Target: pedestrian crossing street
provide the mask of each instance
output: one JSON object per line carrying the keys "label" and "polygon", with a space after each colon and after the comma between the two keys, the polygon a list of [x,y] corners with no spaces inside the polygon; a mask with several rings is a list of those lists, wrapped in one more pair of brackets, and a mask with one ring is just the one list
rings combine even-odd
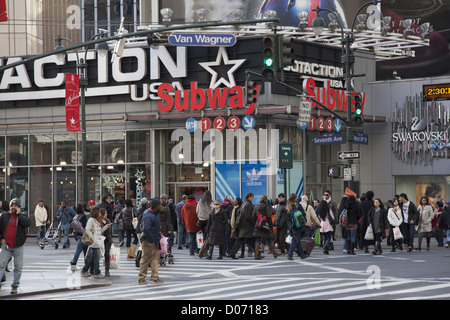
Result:
{"label": "pedestrian crossing street", "polygon": [[[208,260],[190,256],[185,252],[175,251],[175,264],[159,267],[160,278],[165,282],[161,285],[137,285],[138,268],[135,267],[134,260],[127,260],[124,251],[122,251],[120,269],[111,270],[111,286],[46,294],[40,295],[40,299],[72,299],[76,300],[91,299],[170,300],[263,300],[333,299],[342,300],[373,299],[399,299],[403,300],[432,299],[450,299],[450,278],[432,278],[414,279],[390,277],[376,277],[376,270],[370,269],[374,262],[374,257],[370,255],[356,259],[343,255],[324,256],[321,252],[314,252],[309,259],[289,261],[284,255],[275,259],[266,254],[266,258],[260,261],[249,258],[234,260],[227,258],[223,260]],[[44,261],[24,266],[24,271],[44,272],[69,272],[68,260]],[[81,258],[78,267],[82,267]],[[446,288],[448,293],[442,294]]]}

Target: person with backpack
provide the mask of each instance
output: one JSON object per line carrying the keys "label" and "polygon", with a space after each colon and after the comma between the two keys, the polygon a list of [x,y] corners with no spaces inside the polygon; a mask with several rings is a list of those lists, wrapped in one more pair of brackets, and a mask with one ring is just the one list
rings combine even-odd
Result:
{"label": "person with backpack", "polygon": [[[345,227],[347,236],[346,240],[347,242],[347,254],[355,255],[356,241],[358,226],[358,222],[361,217],[361,211],[358,203],[354,195],[349,195],[344,207],[345,211],[346,219],[346,223]],[[342,217],[343,212],[341,212]]]}
{"label": "person with backpack", "polygon": [[306,216],[303,207],[298,205],[297,200],[297,196],[295,193],[291,193],[287,202],[286,206],[288,213],[288,224],[289,232],[292,237],[292,241],[288,250],[287,256],[289,260],[294,260],[293,257],[294,250],[296,249],[299,256],[302,260],[307,258],[301,244],[301,239],[305,231],[304,224],[303,226],[298,223],[295,223],[295,212],[303,214],[305,223],[306,221]]}
{"label": "person with backpack", "polygon": [[[138,240],[135,230],[132,223],[134,218],[137,218],[137,213],[136,209],[133,205],[131,199],[125,199],[125,208],[121,212],[118,219],[123,218],[123,228],[126,234],[126,241],[127,259],[136,259],[136,252]],[[131,236],[134,236],[133,244],[131,244]]]}
{"label": "person with backpack", "polygon": [[77,243],[75,252],[73,257],[70,263],[72,271],[75,271],[77,262],[82,251],[84,252],[84,255],[86,255],[87,246],[82,242],[82,236],[87,223],[88,219],[84,211],[84,207],[82,204],[78,204],[76,208],[76,215],[73,220],[71,224],[71,228],[73,229],[74,236]]}
{"label": "person with backpack", "polygon": [[253,220],[255,224],[252,235],[255,239],[255,260],[260,260],[265,257],[260,254],[260,249],[263,239],[266,239],[269,244],[269,248],[272,253],[274,258],[279,257],[275,249],[273,240],[274,240],[273,228],[272,217],[272,209],[269,202],[267,195],[262,195],[260,199],[260,203],[255,206],[253,213]]}

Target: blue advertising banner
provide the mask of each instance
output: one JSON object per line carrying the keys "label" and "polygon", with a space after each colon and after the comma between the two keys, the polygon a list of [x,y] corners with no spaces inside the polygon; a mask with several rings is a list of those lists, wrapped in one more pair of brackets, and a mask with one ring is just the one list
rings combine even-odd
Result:
{"label": "blue advertising banner", "polygon": [[230,195],[234,199],[237,197],[241,197],[240,194],[240,166],[238,162],[231,163],[226,162],[222,163],[215,163],[215,181],[216,199],[223,200],[226,195]]}
{"label": "blue advertising banner", "polygon": [[253,204],[258,204],[260,199],[262,195],[267,194],[267,166],[266,162],[259,161],[256,163],[243,163],[241,167],[242,171],[241,175],[242,179],[242,194],[244,198],[247,192],[252,192],[254,195]]}

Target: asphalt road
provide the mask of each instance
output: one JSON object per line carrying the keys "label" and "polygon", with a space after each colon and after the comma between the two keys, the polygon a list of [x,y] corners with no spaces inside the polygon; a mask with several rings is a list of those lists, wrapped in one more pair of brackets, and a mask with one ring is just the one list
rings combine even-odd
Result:
{"label": "asphalt road", "polygon": [[[320,248],[315,248],[310,257],[303,261],[298,258],[290,262],[286,256],[280,256],[276,259],[266,253],[263,260],[257,261],[247,256],[243,259],[235,260],[226,257],[222,260],[217,260],[217,248],[212,260],[201,259],[196,256],[190,256],[187,249],[179,250],[174,247],[175,263],[160,267],[159,272],[164,284],[141,286],[137,284],[138,269],[134,266],[134,260],[127,260],[125,247],[121,247],[121,264],[119,269],[111,270],[111,277],[95,286],[82,286],[78,289],[63,287],[55,293],[45,288],[28,295],[11,296],[10,299],[43,300],[97,300],[150,300],[213,301],[247,300],[257,301],[322,300],[327,299],[350,300],[433,300],[450,298],[450,249],[435,246],[436,242],[432,239],[431,251],[393,252],[384,244],[384,254],[375,256],[356,249],[357,256],[342,254],[342,240],[335,241],[335,250],[328,255],[323,254]],[[69,277],[78,277],[79,271],[72,274],[68,273],[69,262],[75,250],[73,238],[71,247],[67,249],[47,247],[43,250],[36,246],[34,238],[27,241],[25,252],[25,261],[22,284],[26,286],[27,274],[40,274],[45,278],[51,279],[50,275],[59,275],[63,280]],[[8,276],[8,282],[3,285],[2,292],[9,290],[8,284],[12,278],[12,271]],[[86,279],[88,283],[96,284],[99,280]],[[82,268],[83,255],[82,254],[77,267]]]}

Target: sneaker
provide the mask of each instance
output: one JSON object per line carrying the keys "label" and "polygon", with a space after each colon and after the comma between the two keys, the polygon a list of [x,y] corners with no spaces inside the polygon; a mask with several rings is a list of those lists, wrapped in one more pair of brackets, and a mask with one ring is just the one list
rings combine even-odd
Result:
{"label": "sneaker", "polygon": [[150,283],[153,284],[163,284],[164,282],[158,278],[159,279],[153,280],[151,280]]}
{"label": "sneaker", "polygon": [[293,260],[295,259],[291,256],[287,256],[288,260]]}
{"label": "sneaker", "polygon": [[120,241],[119,246],[120,247],[122,247],[124,245],[124,241]]}
{"label": "sneaker", "polygon": [[91,276],[90,275],[89,272],[81,272],[81,277],[87,278]]}
{"label": "sneaker", "polygon": [[105,276],[101,274],[96,274],[98,275],[94,275],[93,278],[96,279],[104,279],[105,277]]}
{"label": "sneaker", "polygon": [[138,280],[138,285],[148,285],[148,282],[144,280]]}
{"label": "sneaker", "polygon": [[13,294],[17,294],[18,292],[18,287],[16,286],[12,286],[11,288],[11,292],[9,293]]}

